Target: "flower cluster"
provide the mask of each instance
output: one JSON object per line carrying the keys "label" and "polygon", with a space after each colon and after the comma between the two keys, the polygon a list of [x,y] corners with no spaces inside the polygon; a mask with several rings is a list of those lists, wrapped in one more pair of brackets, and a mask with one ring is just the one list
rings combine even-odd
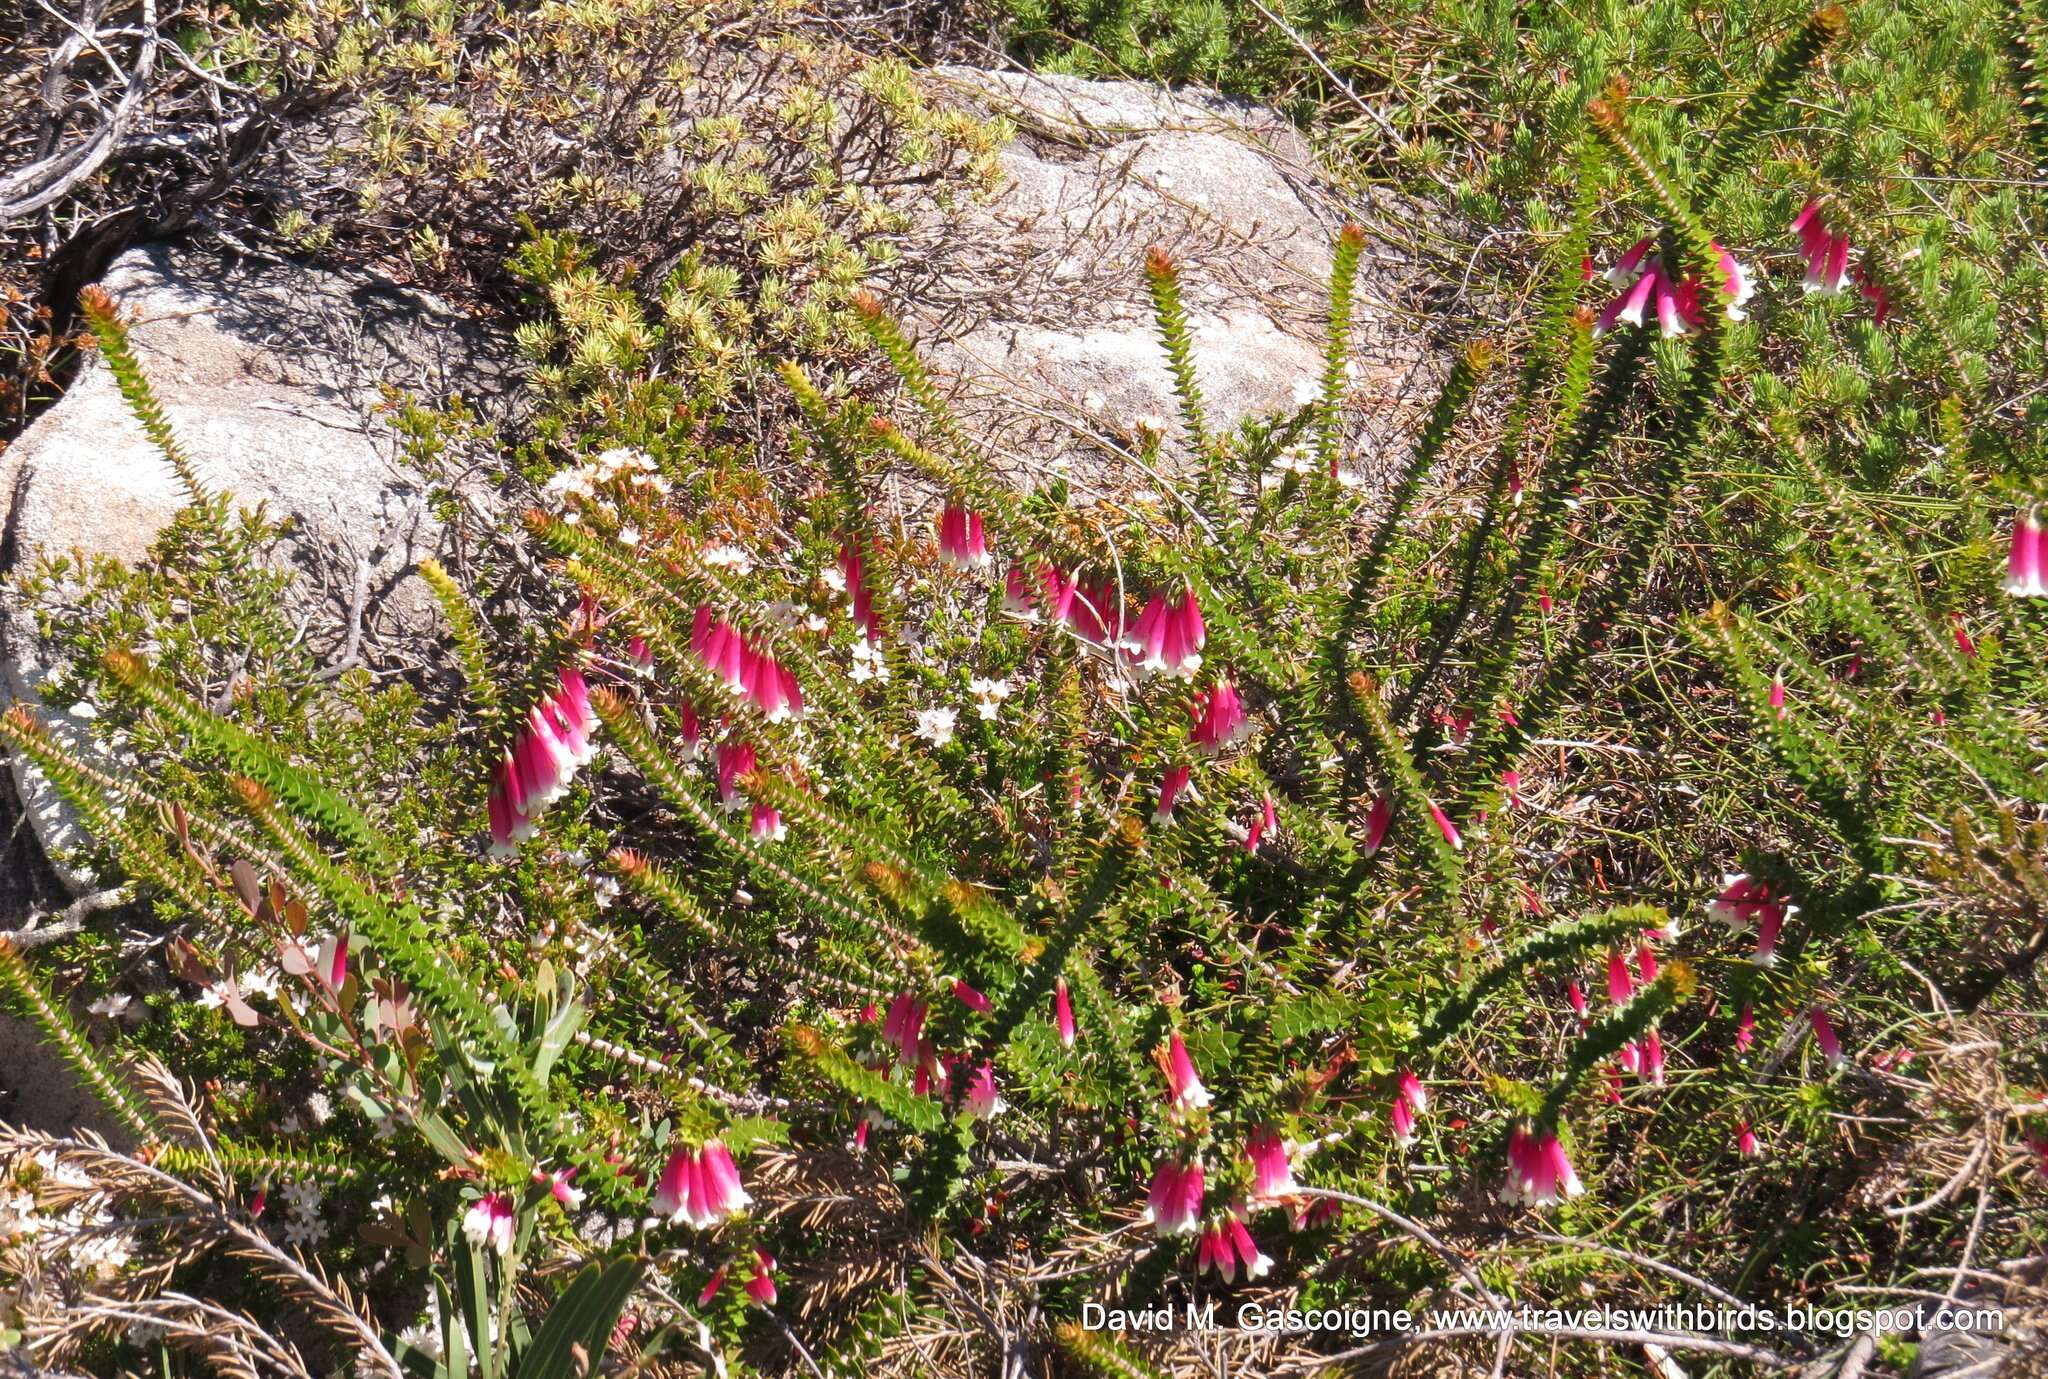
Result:
{"label": "flower cluster", "polygon": [[1497,1196],[1504,1202],[1540,1207],[1549,1207],[1583,1194],[1584,1189],[1559,1138],[1554,1132],[1529,1129],[1517,1125],[1510,1133],[1508,1148],[1508,1176]]}
{"label": "flower cluster", "polygon": [[702,1230],[718,1225],[750,1204],[732,1155],[721,1141],[712,1140],[694,1149],[679,1146],[671,1154],[657,1184],[651,1205],[655,1214]]}
{"label": "flower cluster", "polygon": [[531,708],[522,732],[504,754],[489,795],[488,809],[493,856],[511,856],[518,844],[531,837],[539,814],[567,791],[576,772],[596,756],[594,733],[597,723],[583,675],[571,666],[560,670],[558,689]]}
{"label": "flower cluster", "polygon": [[794,674],[723,619],[716,617],[708,606],[701,605],[695,610],[691,648],[708,670],[722,678],[731,694],[750,700],[769,722],[779,722],[802,716],[804,699]]}
{"label": "flower cluster", "polygon": [[[1646,312],[1654,308],[1661,333],[1666,339],[1684,334],[1705,324],[1701,282],[1694,276],[1674,277],[1654,250],[1654,240],[1646,236],[1630,248],[1603,276],[1608,283],[1623,289],[1595,319],[1595,334],[1604,334],[1619,324],[1638,326],[1644,324]],[[1729,320],[1746,320],[1744,307],[1755,291],[1746,271],[1724,247],[1714,244],[1723,280],[1721,286]]]}

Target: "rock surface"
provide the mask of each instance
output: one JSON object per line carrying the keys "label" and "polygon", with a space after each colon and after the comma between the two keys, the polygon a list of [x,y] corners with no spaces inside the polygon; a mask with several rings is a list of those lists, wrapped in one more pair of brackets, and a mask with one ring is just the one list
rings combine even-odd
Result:
{"label": "rock surface", "polygon": [[[1244,417],[1298,406],[1321,374],[1333,242],[1347,215],[1317,176],[1311,151],[1295,128],[1269,109],[1211,94],[1140,84],[940,67],[934,75],[964,105],[1011,118],[1019,133],[1001,154],[1009,184],[988,204],[960,208],[923,278],[901,293],[929,363],[957,383],[961,412],[1002,457],[1024,460],[1072,452],[1078,431],[1126,442],[1140,422],[1161,422],[1175,435],[1177,410],[1143,275],[1146,250],[1159,245],[1181,265],[1182,294],[1192,321],[1197,373],[1211,427],[1224,430]],[[1370,247],[1358,298],[1353,408],[1359,415],[1388,413],[1424,353],[1411,331],[1398,327],[1388,297],[1400,266]]]}

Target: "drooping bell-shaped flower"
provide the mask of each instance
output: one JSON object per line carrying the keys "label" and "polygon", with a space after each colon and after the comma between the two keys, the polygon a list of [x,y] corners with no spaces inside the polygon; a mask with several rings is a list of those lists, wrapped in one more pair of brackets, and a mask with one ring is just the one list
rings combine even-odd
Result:
{"label": "drooping bell-shaped flower", "polygon": [[959,569],[982,569],[990,563],[981,516],[958,505],[949,504],[942,512],[939,522],[939,545],[941,560],[949,566]]}
{"label": "drooping bell-shaped flower", "polygon": [[1167,769],[1162,778],[1158,802],[1152,817],[1154,825],[1170,825],[1174,820],[1176,808],[1183,793],[1191,798],[1197,797],[1191,785],[1191,768],[1183,765]]}
{"label": "drooping bell-shaped flower", "polygon": [[879,645],[883,635],[880,619],[875,606],[874,595],[865,578],[865,559],[852,541],[841,546],[839,554],[839,567],[849,600],[849,610],[857,628],[870,645]]}
{"label": "drooping bell-shaped flower", "polygon": [[920,1059],[923,1027],[928,1013],[928,1006],[907,993],[899,993],[892,1001],[881,1030],[883,1041],[897,1048],[899,1065],[907,1068],[916,1065]]}
{"label": "drooping bell-shaped flower", "polygon": [[719,745],[716,756],[718,796],[722,806],[730,812],[745,807],[747,800],[737,787],[738,778],[753,772],[757,766],[756,754],[752,745],[744,742],[730,742]]}
{"label": "drooping bell-shaped flower", "polygon": [[750,835],[755,841],[780,842],[786,837],[787,830],[780,811],[762,804],[755,804],[751,807],[750,820]]}
{"label": "drooping bell-shaped flower", "polygon": [[988,1119],[1007,1110],[1007,1104],[1000,1095],[992,1064],[985,1060],[970,1078],[964,1096],[964,1107],[969,1115],[978,1119]]}
{"label": "drooping bell-shaped flower", "polygon": [[1269,1126],[1258,1126],[1247,1137],[1244,1153],[1252,1171],[1252,1193],[1255,1198],[1268,1199],[1292,1193],[1295,1188],[1290,1147],[1277,1130]]}
{"label": "drooping bell-shaped flower", "polygon": [[1748,1121],[1739,1122],[1735,1143],[1736,1151],[1744,1158],[1759,1158],[1762,1152],[1760,1144]]}
{"label": "drooping bell-shaped flower", "polygon": [[1213,1097],[1201,1082],[1181,1034],[1175,1030],[1164,1049],[1156,1051],[1155,1055],[1168,1084],[1168,1105],[1175,1111],[1191,1111],[1209,1106]]}
{"label": "drooping bell-shaped flower", "polygon": [[502,760],[493,779],[487,807],[492,838],[492,855],[509,856],[520,842],[530,837],[540,812],[567,792],[576,771],[596,756],[594,733],[598,723],[583,676],[572,666],[559,671],[557,689],[530,708],[525,723]]}
{"label": "drooping bell-shaped flower", "polygon": [[1251,725],[1235,686],[1227,679],[1222,679],[1208,690],[1196,696],[1189,709],[1194,722],[1189,739],[1202,751],[1213,756],[1250,736]]}
{"label": "drooping bell-shaped flower", "polygon": [[1564,1200],[1582,1195],[1584,1189],[1555,1133],[1526,1130],[1518,1126],[1509,1134],[1507,1178],[1498,1195],[1502,1201],[1538,1207],[1551,1207]]}
{"label": "drooping bell-shaped flower", "polygon": [[1950,616],[1953,638],[1960,654],[1967,658],[1973,658],[1977,653],[1976,644],[1966,628],[1962,613],[1958,611],[1951,611]]}
{"label": "drooping bell-shaped flower", "polygon": [[694,1150],[682,1145],[673,1150],[657,1184],[652,1205],[656,1215],[687,1224],[697,1229],[707,1229],[728,1219],[751,1203],[729,1150],[720,1141],[712,1140]]}
{"label": "drooping bell-shaped flower", "polygon": [[1397,1093],[1412,1109],[1418,1115],[1427,1114],[1429,1101],[1427,1090],[1411,1069],[1403,1069],[1397,1080]]}
{"label": "drooping bell-shaped flower", "polygon": [[698,1295],[698,1305],[700,1309],[709,1306],[722,1288],[727,1276],[728,1270],[727,1266],[721,1266],[709,1278]]}
{"label": "drooping bell-shaped flower", "polygon": [[1169,1156],[1156,1166],[1149,1193],[1146,1216],[1158,1237],[1191,1234],[1198,1230],[1205,1184],[1203,1169],[1198,1161],[1184,1163]]}
{"label": "drooping bell-shaped flower", "polygon": [[1589,1005],[1583,989],[1577,979],[1569,979],[1567,983],[1567,997],[1569,1005],[1578,1021],[1583,1025],[1589,1021]]}
{"label": "drooping bell-shaped flower", "polygon": [[513,1243],[517,1225],[517,1213],[511,1194],[502,1192],[491,1192],[473,1202],[464,1215],[462,1225],[463,1236],[477,1249],[489,1249],[502,1257],[508,1255]]}
{"label": "drooping bell-shaped flower", "polygon": [[759,1305],[764,1307],[773,1306],[779,1297],[773,1276],[776,1266],[776,1259],[764,1250],[756,1247],[753,1272],[744,1288],[749,1298]]}
{"label": "drooping bell-shaped flower", "polygon": [[2048,597],[2048,536],[2033,509],[2025,509],[2016,514],[2010,549],[2004,591],[2010,595],[2025,597]]}
{"label": "drooping bell-shaped flower", "polygon": [[1651,1085],[1660,1086],[1665,1085],[1665,1053],[1659,1032],[1653,1026],[1641,1042],[1641,1074]]}
{"label": "drooping bell-shaped flower", "polygon": [[1781,676],[1774,676],[1768,691],[1767,699],[1768,705],[1776,717],[1783,718],[1788,714],[1786,687]]}
{"label": "drooping bell-shaped flower", "polygon": [[1755,1016],[1753,1008],[1749,1006],[1744,1006],[1738,1018],[1735,1040],[1735,1047],[1738,1053],[1747,1052],[1754,1042]]}
{"label": "drooping bell-shaped flower", "polygon": [[1751,960],[1761,966],[1774,966],[1777,960],[1776,951],[1777,943],[1787,916],[1796,911],[1797,907],[1775,904],[1765,904],[1758,908],[1758,927],[1756,949]]}
{"label": "drooping bell-shaped flower", "polygon": [[[1224,1222],[1228,1249],[1234,1251],[1247,1281],[1263,1278],[1272,1269],[1273,1261],[1260,1250],[1250,1233],[1239,1208],[1234,1208]],[[1230,1275],[1224,1272],[1225,1281],[1229,1281]]]}
{"label": "drooping bell-shaped flower", "polygon": [[1269,794],[1262,798],[1261,811],[1247,830],[1243,846],[1247,853],[1256,853],[1266,837],[1278,831],[1278,822],[1275,802]]}
{"label": "drooping bell-shaped flower", "polygon": [[1659,971],[1658,961],[1654,951],[1648,943],[1638,944],[1636,955],[1637,974],[1641,982],[1646,985],[1656,982]]}
{"label": "drooping bell-shaped flower", "polygon": [[626,656],[628,663],[636,674],[643,676],[650,675],[654,668],[654,656],[644,636],[635,636],[627,643]]}
{"label": "drooping bell-shaped flower", "polygon": [[1365,821],[1365,834],[1360,847],[1360,856],[1368,858],[1373,856],[1383,844],[1390,827],[1393,816],[1393,802],[1390,792],[1382,792],[1369,808]]}
{"label": "drooping bell-shaped flower", "polygon": [[1851,245],[1847,233],[1829,231],[1820,213],[1821,208],[1818,199],[1809,198],[1791,223],[1790,230],[1800,238],[1800,251],[1806,265],[1804,289],[1808,294],[1839,295],[1849,277],[1848,257]]}
{"label": "drooping bell-shaped flower", "polygon": [[1619,950],[1612,950],[1609,955],[1607,965],[1607,989],[1609,1000],[1616,1005],[1626,1004],[1635,995],[1635,981],[1626,958]]}
{"label": "drooping bell-shaped flower", "polygon": [[970,1009],[980,1013],[989,1013],[992,1009],[992,1004],[984,994],[963,979],[956,979],[952,984],[952,991],[957,1000]]}
{"label": "drooping bell-shaped flower", "polygon": [[1816,1043],[1831,1070],[1840,1067],[1845,1059],[1837,1034],[1827,1013],[1819,1005],[1809,1009],[1809,1021]]}
{"label": "drooping bell-shaped flower", "polygon": [[1406,1097],[1397,1092],[1391,1104],[1389,1120],[1392,1137],[1397,1147],[1406,1149],[1416,1142],[1415,1126],[1416,1118],[1414,1110]]}
{"label": "drooping bell-shaped flower", "polygon": [[1065,978],[1056,979],[1054,994],[1054,1022],[1061,1045],[1066,1048],[1073,1048],[1077,1037],[1077,1028],[1069,990]]}
{"label": "drooping bell-shaped flower", "polygon": [[1003,603],[1003,610],[1007,613],[1035,620],[1037,616],[1036,601],[1031,579],[1022,566],[1012,566],[1005,576]]}
{"label": "drooping bell-shaped flower", "polygon": [[1462,851],[1462,837],[1456,826],[1442,808],[1432,801],[1429,806],[1431,817],[1444,840],[1454,851]]}
{"label": "drooping bell-shaped flower", "polygon": [[702,723],[693,704],[685,700],[679,705],[677,718],[681,747],[679,755],[683,761],[694,761],[699,757],[702,741]]}
{"label": "drooping bell-shaped flower", "polygon": [[1175,674],[1184,677],[1194,675],[1202,663],[1201,652],[1206,643],[1206,628],[1194,590],[1185,588],[1172,600],[1162,593],[1151,598],[1132,630],[1127,646],[1142,670]]}

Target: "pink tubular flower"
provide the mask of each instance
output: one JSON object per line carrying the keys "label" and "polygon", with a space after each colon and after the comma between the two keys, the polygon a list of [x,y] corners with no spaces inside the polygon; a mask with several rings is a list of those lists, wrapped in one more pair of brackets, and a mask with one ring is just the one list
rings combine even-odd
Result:
{"label": "pink tubular flower", "polygon": [[630,639],[626,651],[627,659],[636,673],[642,675],[651,674],[654,668],[654,658],[645,637],[636,636]]}
{"label": "pink tubular flower", "polygon": [[1785,918],[1797,908],[1773,904],[1764,906],[1760,909],[1756,949],[1751,960],[1761,966],[1776,966],[1776,947]]}
{"label": "pink tubular flower", "polygon": [[714,1139],[694,1151],[680,1146],[671,1153],[657,1186],[651,1205],[655,1214],[702,1230],[719,1224],[751,1203],[751,1197],[745,1192],[734,1159],[722,1143]]}
{"label": "pink tubular flower", "polygon": [[695,761],[699,755],[702,741],[702,725],[695,707],[686,700],[678,708],[678,726],[682,745],[681,758],[685,761]]}
{"label": "pink tubular flower", "polygon": [[1589,1021],[1589,1004],[1581,986],[1576,979],[1569,979],[1567,985],[1567,997],[1569,1005],[1579,1022],[1583,1025]]}
{"label": "pink tubular flower", "polygon": [[749,743],[722,743],[717,750],[717,768],[718,796],[723,807],[728,811],[735,811],[745,806],[746,799],[736,786],[737,778],[755,771],[757,763],[755,750]]}
{"label": "pink tubular flower", "polygon": [[899,1065],[911,1068],[920,1061],[922,1032],[928,1009],[927,1005],[906,993],[900,993],[893,1000],[882,1024],[882,1040],[897,1047]]}
{"label": "pink tubular flower", "polygon": [[1653,949],[1646,943],[1638,945],[1636,956],[1637,972],[1641,982],[1646,985],[1653,983],[1657,980],[1659,970],[1658,962]]}
{"label": "pink tubular flower", "polygon": [[721,1289],[727,1276],[727,1267],[721,1266],[710,1277],[698,1295],[698,1304],[700,1308],[708,1307]]}
{"label": "pink tubular flower", "polygon": [[1269,794],[1262,799],[1261,812],[1247,830],[1243,846],[1247,853],[1256,853],[1266,836],[1277,831],[1278,823],[1275,802]]}
{"label": "pink tubular flower", "polygon": [[1066,1048],[1072,1048],[1076,1041],[1077,1029],[1068,986],[1062,976],[1056,980],[1054,995],[1054,1021],[1061,1045]]}
{"label": "pink tubular flower", "polygon": [[1206,629],[1196,596],[1192,589],[1183,589],[1178,598],[1169,600],[1166,595],[1154,595],[1142,612],[1126,645],[1141,669],[1156,672],[1169,672],[1184,677],[1193,675],[1201,665],[1201,652],[1206,642]]}
{"label": "pink tubular flower", "polygon": [[1213,1269],[1225,1283],[1233,1281],[1240,1264],[1247,1280],[1260,1279],[1270,1271],[1273,1261],[1259,1250],[1243,1220],[1234,1211],[1204,1227],[1198,1251],[1198,1272]]}
{"label": "pink tubular flower", "polygon": [[1176,1031],[1170,1037],[1168,1047],[1154,1054],[1168,1082],[1168,1102],[1171,1109],[1182,1111],[1201,1109],[1210,1105],[1212,1097],[1201,1081],[1180,1033]]}
{"label": "pink tubular flower", "polygon": [[948,505],[941,514],[939,525],[939,543],[941,560],[948,565],[960,569],[984,569],[991,560],[986,544],[982,517],[957,505]]}
{"label": "pink tubular flower", "polygon": [[1809,1022],[1816,1042],[1831,1070],[1840,1067],[1844,1059],[1840,1043],[1833,1025],[1825,1011],[1819,1005],[1809,1009]]}
{"label": "pink tubular flower", "polygon": [[1397,1095],[1408,1104],[1417,1115],[1427,1114],[1429,1101],[1427,1090],[1411,1069],[1403,1069],[1397,1080]]}
{"label": "pink tubular flower", "polygon": [[1950,615],[1953,637],[1959,652],[1966,658],[1973,657],[1977,654],[1977,647],[1965,626],[1961,611],[1952,611]]}
{"label": "pink tubular flower", "polygon": [[1365,824],[1365,837],[1360,849],[1361,856],[1369,858],[1375,854],[1383,844],[1390,827],[1393,815],[1393,804],[1390,793],[1383,792],[1377,797],[1367,813]]}
{"label": "pink tubular flower", "polygon": [[2023,597],[2048,597],[2048,534],[2040,524],[2036,512],[2028,508],[2016,514],[2009,555],[2007,576],[2003,586],[2006,594]]}
{"label": "pink tubular flower", "polygon": [[1250,735],[1251,726],[1237,691],[1229,680],[1223,678],[1207,691],[1197,695],[1189,708],[1195,724],[1190,733],[1190,740],[1201,750],[1212,757]]}
{"label": "pink tubular flower", "polygon": [[979,1013],[989,1013],[992,1009],[992,1005],[986,996],[964,980],[956,979],[952,985],[952,993],[962,1004]]}
{"label": "pink tubular flower", "polygon": [[754,1270],[745,1287],[748,1295],[754,1302],[764,1307],[772,1306],[777,1300],[778,1295],[773,1276],[777,1261],[764,1250],[756,1247]]}
{"label": "pink tubular flower", "polygon": [[1626,959],[1618,949],[1610,952],[1607,965],[1607,990],[1610,1001],[1617,1005],[1625,1004],[1635,995],[1635,982]]}
{"label": "pink tubular flower", "polygon": [[964,1096],[964,1105],[968,1114],[977,1119],[989,1119],[1007,1109],[1007,1103],[1001,1098],[991,1063],[983,1062],[970,1080]]}
{"label": "pink tubular flower", "polygon": [[1167,770],[1162,779],[1158,803],[1152,818],[1154,825],[1170,825],[1174,820],[1176,807],[1183,792],[1192,798],[1196,797],[1191,785],[1191,767],[1179,766]]}
{"label": "pink tubular flower", "polygon": [[[1608,282],[1623,289],[1597,316],[1594,327],[1595,335],[1604,334],[1619,325],[1643,326],[1647,312],[1654,307],[1661,333],[1667,338],[1685,334],[1705,323],[1700,282],[1691,277],[1675,281],[1658,254],[1652,253],[1653,241],[1645,237],[1632,246],[1605,275]],[[1747,319],[1744,307],[1755,291],[1744,267],[1719,243],[1712,245],[1718,259],[1724,308],[1730,321]]]}
{"label": "pink tubular flower", "polygon": [[1774,676],[1767,695],[1769,707],[1777,717],[1782,718],[1787,715],[1786,688],[1781,676]]}
{"label": "pink tubular flower", "polygon": [[1554,1206],[1563,1200],[1580,1196],[1584,1189],[1555,1133],[1536,1133],[1517,1127],[1511,1131],[1508,1148],[1508,1172],[1506,1180],[1498,1195],[1501,1201],[1539,1207]]}
{"label": "pink tubular flower", "polygon": [[535,1174],[546,1182],[551,1196],[566,1210],[574,1210],[581,1206],[585,1193],[573,1186],[571,1181],[579,1169],[556,1170],[544,1175]]}
{"label": "pink tubular flower", "polygon": [[1752,1007],[1744,1006],[1738,1018],[1735,1042],[1737,1053],[1746,1052],[1752,1046],[1754,1039],[1755,1015]]}
{"label": "pink tubular flower", "polygon": [[1203,1169],[1198,1161],[1185,1163],[1169,1157],[1160,1161],[1155,1170],[1149,1193],[1146,1217],[1159,1237],[1194,1233],[1198,1229],[1205,1184]]}
{"label": "pink tubular flower", "polygon": [[462,1225],[463,1234],[471,1245],[479,1249],[491,1249],[502,1257],[508,1255],[513,1243],[518,1217],[512,1198],[508,1193],[492,1192],[477,1199],[464,1214]]}
{"label": "pink tubular flower", "polygon": [[751,809],[750,820],[750,836],[756,841],[779,842],[785,837],[787,831],[780,811],[756,803]]}
{"label": "pink tubular flower", "polygon": [[1271,1126],[1261,1126],[1254,1129],[1246,1139],[1244,1154],[1252,1170],[1252,1195],[1259,1200],[1287,1195],[1295,1190],[1295,1184],[1292,1173],[1292,1159],[1287,1142]]}
{"label": "pink tubular flower", "polygon": [[1441,807],[1432,801],[1429,808],[1432,819],[1447,844],[1455,851],[1462,851],[1462,838],[1458,829]]}
{"label": "pink tubular flower", "polygon": [[1416,1142],[1415,1126],[1416,1122],[1415,1113],[1406,1097],[1397,1092],[1390,1109],[1390,1126],[1393,1140],[1397,1147],[1405,1150]]}
{"label": "pink tubular flower", "polygon": [[1659,1032],[1654,1027],[1646,1034],[1641,1046],[1641,1075],[1653,1086],[1665,1085],[1665,1055]]}
{"label": "pink tubular flower", "polygon": [[865,560],[850,540],[840,548],[839,567],[843,577],[850,605],[850,611],[857,628],[871,645],[879,644],[883,638],[879,615],[875,609],[873,592],[865,581]]}
{"label": "pink tubular flower", "polygon": [[1818,199],[1809,198],[1788,228],[1800,238],[1802,256],[1806,264],[1804,287],[1805,293],[1832,296],[1841,293],[1848,277],[1849,236],[1845,233],[1831,233],[1822,219]]}
{"label": "pink tubular flower", "polygon": [[1003,610],[1011,614],[1036,619],[1035,597],[1032,591],[1030,578],[1022,566],[1014,566],[1006,573],[1003,600]]}
{"label": "pink tubular flower", "polygon": [[1745,1158],[1759,1158],[1762,1152],[1760,1144],[1748,1121],[1739,1122],[1735,1143],[1738,1153]]}
{"label": "pink tubular flower", "polygon": [[557,689],[531,708],[524,727],[507,751],[495,775],[489,797],[488,810],[494,856],[511,856],[519,843],[532,836],[535,820],[545,808],[566,793],[576,771],[596,756],[593,734],[598,721],[592,708],[587,684],[578,670],[566,666],[559,672]]}

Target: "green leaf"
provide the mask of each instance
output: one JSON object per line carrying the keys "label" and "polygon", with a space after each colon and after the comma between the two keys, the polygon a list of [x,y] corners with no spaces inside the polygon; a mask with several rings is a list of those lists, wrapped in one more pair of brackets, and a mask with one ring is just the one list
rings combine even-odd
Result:
{"label": "green leaf", "polygon": [[[557,1379],[585,1372],[600,1356],[623,1307],[641,1277],[643,1261],[626,1256],[603,1264],[592,1263],[579,1273],[554,1306],[516,1368],[516,1379]],[[572,1368],[572,1346],[580,1344],[585,1349],[586,1367],[580,1371]]]}

